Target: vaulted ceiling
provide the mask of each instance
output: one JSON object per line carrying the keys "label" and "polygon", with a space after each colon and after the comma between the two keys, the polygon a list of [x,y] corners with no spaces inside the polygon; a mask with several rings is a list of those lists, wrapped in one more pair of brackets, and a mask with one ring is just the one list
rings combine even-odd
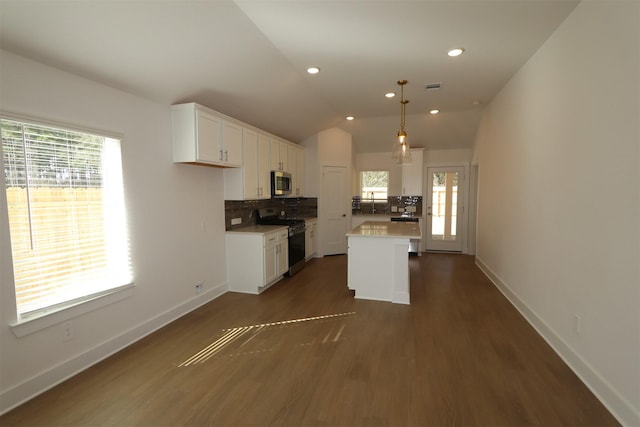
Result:
{"label": "vaulted ceiling", "polygon": [[[470,148],[484,107],[578,4],[573,0],[458,0],[428,1],[287,0],[259,1],[185,0],[155,1],[0,0],[0,48],[168,105],[194,101],[298,143],[323,129],[338,127],[352,134],[357,152],[388,152],[400,122],[400,98],[385,99],[385,92],[398,91],[397,80],[406,79],[405,96],[408,100],[406,125],[411,145],[435,149]],[[447,56],[448,49],[464,47],[464,54],[454,58]],[[442,83],[442,88],[433,91],[424,89],[427,83]],[[316,75],[307,74],[306,69],[313,64],[322,70]],[[428,113],[433,108],[441,110],[436,116]],[[356,116],[354,121],[344,120],[347,115]]]}

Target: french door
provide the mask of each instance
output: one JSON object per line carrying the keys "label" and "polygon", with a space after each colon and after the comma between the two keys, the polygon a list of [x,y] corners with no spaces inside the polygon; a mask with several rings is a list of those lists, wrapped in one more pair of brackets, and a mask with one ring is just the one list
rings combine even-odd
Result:
{"label": "french door", "polygon": [[462,251],[462,226],[464,191],[464,167],[428,167],[427,172],[426,219],[426,250],[460,252]]}

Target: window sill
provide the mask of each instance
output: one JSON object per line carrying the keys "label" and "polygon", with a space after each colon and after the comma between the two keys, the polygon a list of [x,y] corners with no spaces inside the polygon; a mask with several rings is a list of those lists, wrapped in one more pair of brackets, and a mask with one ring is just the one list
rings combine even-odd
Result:
{"label": "window sill", "polygon": [[54,311],[45,312],[32,317],[21,319],[9,325],[16,337],[21,338],[84,314],[98,309],[130,297],[133,293],[135,286],[134,284],[129,284],[111,290],[103,294],[59,308]]}

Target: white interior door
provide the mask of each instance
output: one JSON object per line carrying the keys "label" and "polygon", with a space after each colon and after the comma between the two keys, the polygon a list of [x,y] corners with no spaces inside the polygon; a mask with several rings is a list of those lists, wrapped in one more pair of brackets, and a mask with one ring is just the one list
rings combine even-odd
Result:
{"label": "white interior door", "polygon": [[444,167],[434,168],[428,167],[427,172],[426,223],[426,250],[462,252],[462,225],[464,193],[464,167]]}
{"label": "white interior door", "polygon": [[324,240],[324,248],[323,255],[328,255],[345,254],[347,250],[347,241],[346,236],[347,230],[347,209],[350,208],[350,200],[347,194],[348,184],[346,171],[346,167],[324,166],[322,173],[322,202],[323,210],[322,233],[321,235]]}

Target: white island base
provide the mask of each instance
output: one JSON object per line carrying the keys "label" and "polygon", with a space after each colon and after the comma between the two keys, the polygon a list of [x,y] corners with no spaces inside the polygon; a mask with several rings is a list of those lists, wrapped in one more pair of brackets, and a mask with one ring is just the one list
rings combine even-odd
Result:
{"label": "white island base", "polygon": [[410,223],[394,223],[366,222],[348,233],[348,288],[355,291],[355,298],[375,300],[404,304],[410,304],[408,251],[410,239],[422,238],[418,227]]}

